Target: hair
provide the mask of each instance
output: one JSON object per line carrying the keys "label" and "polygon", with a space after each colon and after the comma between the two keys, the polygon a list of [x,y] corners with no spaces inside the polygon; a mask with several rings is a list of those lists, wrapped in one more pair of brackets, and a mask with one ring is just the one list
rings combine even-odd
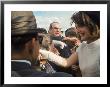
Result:
{"label": "hair", "polygon": [[84,27],[84,26],[88,27],[88,28],[90,32],[93,37],[98,38],[100,37],[100,12],[98,11],[80,11],[78,12],[73,14],[71,18],[72,20],[72,24],[74,21],[75,25],[76,23],[78,27]]}
{"label": "hair", "polygon": [[12,36],[11,38],[11,42],[12,50],[19,52],[21,51],[25,48],[25,44],[29,41],[32,40],[33,36],[35,38],[37,38],[37,33],[36,35],[28,34],[24,35],[26,34],[18,36]]}
{"label": "hair", "polygon": [[52,22],[51,24],[50,22],[49,30],[53,29],[52,28],[52,26],[54,23],[58,23],[59,25],[59,22]]}
{"label": "hair", "polygon": [[[68,28],[65,32],[65,36],[67,37],[71,37],[69,38],[75,37],[79,39],[80,41],[81,39],[79,33],[78,34],[76,30],[75,32],[75,27],[70,27],[72,28]],[[73,48],[77,46],[72,42],[70,41],[64,41],[68,46],[71,50]]]}
{"label": "hair", "polygon": [[80,39],[80,35],[76,32],[74,27],[70,27],[72,28],[68,28],[65,32],[65,36],[68,37],[75,37]]}
{"label": "hair", "polygon": [[49,34],[44,34],[42,37],[42,41],[40,45],[41,45],[41,47],[47,50],[49,50],[49,47],[52,43],[52,39],[51,39]]}
{"label": "hair", "polygon": [[47,30],[44,28],[36,28],[42,31],[37,32],[40,33],[47,34]]}

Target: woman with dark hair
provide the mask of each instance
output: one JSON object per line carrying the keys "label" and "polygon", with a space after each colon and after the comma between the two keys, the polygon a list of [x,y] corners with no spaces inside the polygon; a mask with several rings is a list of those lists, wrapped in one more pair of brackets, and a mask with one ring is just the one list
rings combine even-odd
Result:
{"label": "woman with dark hair", "polygon": [[[98,11],[80,11],[80,12],[73,14],[73,16],[71,18],[75,24],[75,26],[81,37],[82,42],[83,41],[87,41],[87,43],[91,43],[90,42],[94,41],[100,37],[100,12]],[[86,37],[83,37],[84,36]]]}
{"label": "woman with dark hair", "polygon": [[[77,30],[80,35],[82,42],[78,48],[77,48],[76,52],[72,54],[69,58],[66,59],[52,53],[47,51],[40,50],[40,51],[48,60],[52,61],[58,65],[60,65],[64,67],[70,67],[71,65],[76,63],[78,59],[79,63],[79,66],[81,70],[81,73],[83,77],[99,77],[100,75],[100,12],[98,11],[80,11],[72,15],[71,20],[72,18],[72,20],[75,24],[75,26]],[[74,42],[78,41],[77,40],[77,38],[74,38]]]}

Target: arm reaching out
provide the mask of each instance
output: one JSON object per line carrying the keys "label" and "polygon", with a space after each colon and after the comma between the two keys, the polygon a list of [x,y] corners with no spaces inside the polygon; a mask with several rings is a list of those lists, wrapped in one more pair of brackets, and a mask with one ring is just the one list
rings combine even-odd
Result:
{"label": "arm reaching out", "polygon": [[45,50],[41,50],[40,48],[40,53],[47,59],[50,61],[54,62],[56,64],[64,67],[68,67],[75,63],[76,63],[77,59],[77,55],[75,53],[73,56],[73,54],[67,59],[64,58],[53,53]]}
{"label": "arm reaching out", "polygon": [[67,62],[65,58],[62,58],[62,57],[55,54],[49,51],[43,50],[40,49],[40,53],[47,59],[50,61],[51,61],[56,64],[61,66],[65,66],[63,67],[67,66]]}

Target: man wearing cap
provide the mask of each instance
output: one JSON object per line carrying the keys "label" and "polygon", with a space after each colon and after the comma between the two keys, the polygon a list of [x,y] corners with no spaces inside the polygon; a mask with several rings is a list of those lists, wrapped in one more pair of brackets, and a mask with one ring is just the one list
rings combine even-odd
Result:
{"label": "man wearing cap", "polygon": [[11,14],[11,66],[12,76],[30,77],[59,77],[72,76],[69,74],[61,72],[49,74],[41,71],[36,70],[35,67],[38,66],[39,66],[38,58],[39,54],[39,50],[40,46],[39,45],[39,41],[38,41],[39,39],[37,34],[39,31],[39,29],[37,29],[36,21],[35,17],[31,11],[12,11]]}

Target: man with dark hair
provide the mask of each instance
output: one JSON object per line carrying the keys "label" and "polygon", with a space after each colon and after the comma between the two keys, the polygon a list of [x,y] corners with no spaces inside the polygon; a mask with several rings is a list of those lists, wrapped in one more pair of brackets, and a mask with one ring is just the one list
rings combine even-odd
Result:
{"label": "man with dark hair", "polygon": [[[75,28],[76,27],[70,27],[72,28],[68,28],[65,32],[65,38],[63,39],[70,49],[76,50],[76,48],[80,45],[81,41],[80,42],[80,37]],[[74,38],[77,38],[78,39],[76,43],[74,42]]]}
{"label": "man with dark hair", "polygon": [[39,53],[39,47],[40,49],[39,43],[38,32],[40,32],[40,29],[37,29],[36,20],[34,14],[33,16],[33,12],[29,11],[12,11],[11,14],[11,66],[12,76],[30,77],[60,77],[71,76],[71,75],[61,72],[49,74],[48,73],[36,70],[36,67],[40,66],[39,65],[38,59]]}
{"label": "man with dark hair", "polygon": [[[81,44],[80,37],[75,27],[70,27],[72,28],[68,28],[65,32],[65,38],[63,39],[68,46],[71,50],[71,54],[75,52],[76,52],[76,50],[79,46]],[[73,65],[72,65],[71,69],[72,67],[73,75],[77,77],[81,76],[81,74],[78,61],[77,62],[77,63]],[[75,42],[74,43],[74,38],[77,38],[77,41]]]}
{"label": "man with dark hair", "polygon": [[38,33],[47,34],[47,30],[44,28],[36,28],[42,30]]}
{"label": "man with dark hair", "polygon": [[75,37],[79,38],[79,34],[77,32],[75,27],[70,27],[72,28],[68,28],[65,32],[65,36],[68,37]]}

